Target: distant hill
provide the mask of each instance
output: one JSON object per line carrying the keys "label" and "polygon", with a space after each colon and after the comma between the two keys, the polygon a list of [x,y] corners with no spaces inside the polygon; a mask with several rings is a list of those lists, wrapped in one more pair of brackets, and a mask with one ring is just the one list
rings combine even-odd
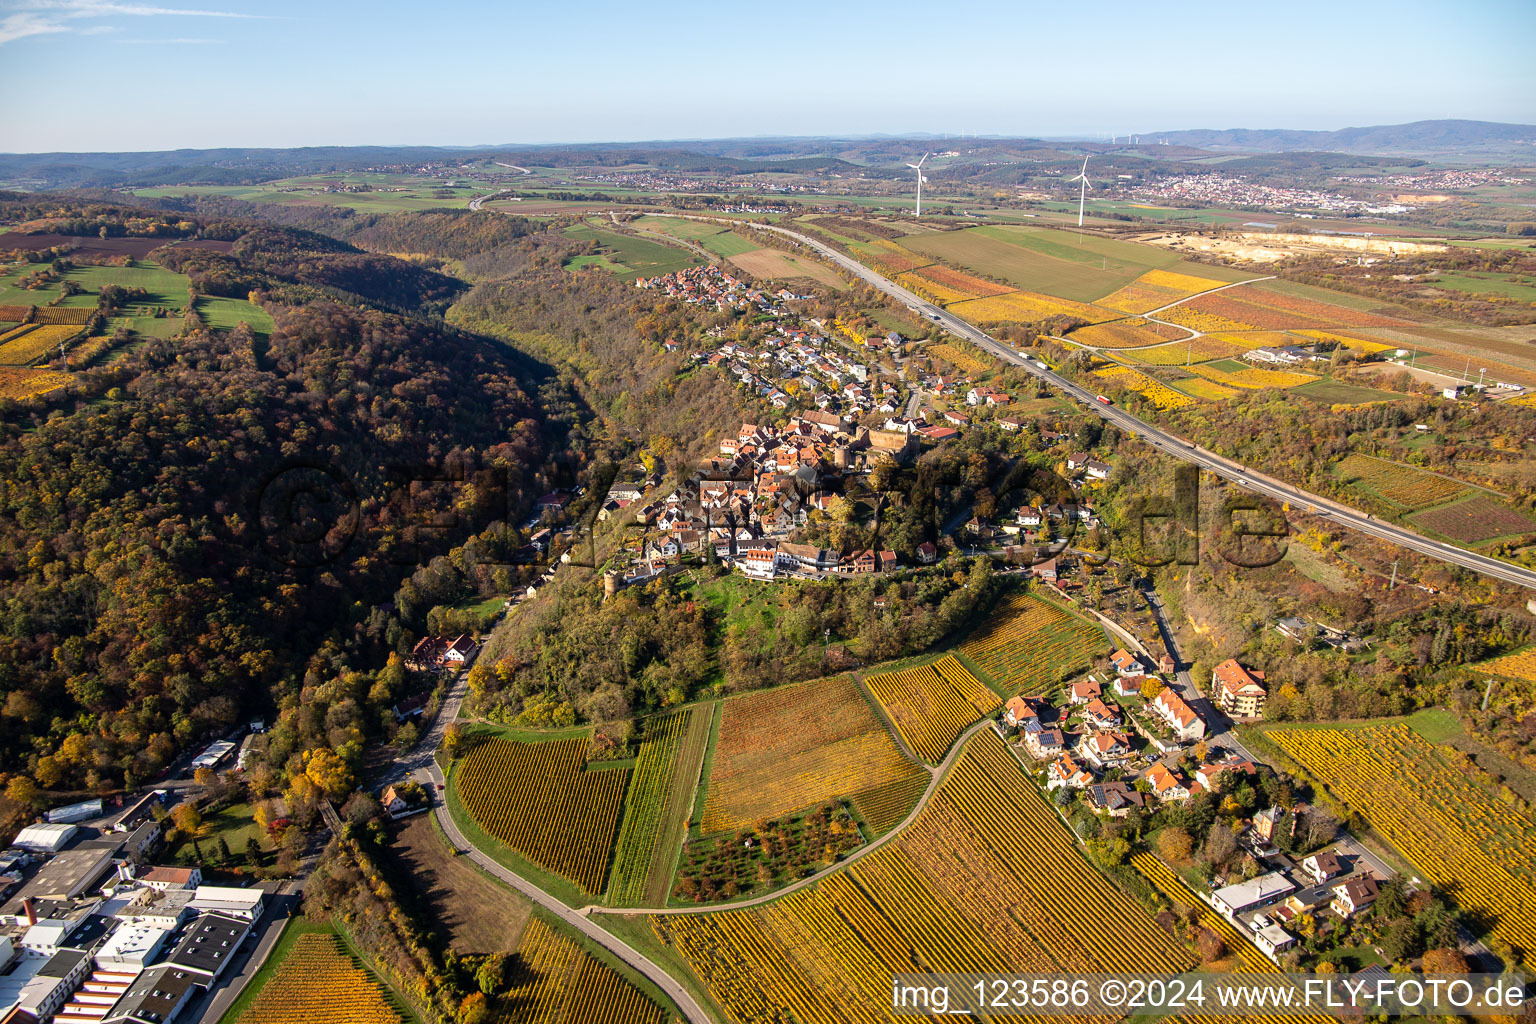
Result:
{"label": "distant hill", "polygon": [[1205,149],[1248,152],[1333,152],[1367,155],[1391,155],[1487,158],[1528,158],[1536,162],[1536,126],[1467,120],[1425,120],[1405,124],[1347,128],[1334,131],[1263,129],[1190,130],[1150,133],[1149,138],[1167,139],[1170,145],[1182,145]]}

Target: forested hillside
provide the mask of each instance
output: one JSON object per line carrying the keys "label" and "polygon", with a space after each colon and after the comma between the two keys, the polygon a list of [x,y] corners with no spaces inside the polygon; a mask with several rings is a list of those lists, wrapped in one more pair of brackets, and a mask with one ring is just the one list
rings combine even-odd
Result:
{"label": "forested hillside", "polygon": [[[213,332],[190,316],[178,337],[146,340],[114,362],[75,375],[68,391],[0,408],[0,757],[9,796],[26,804],[34,792],[108,788],[152,777],[187,745],[226,728],[244,714],[287,710],[274,745],[290,754],[353,745],[377,726],[377,709],[363,692],[317,703],[319,720],[297,719],[301,687],[346,678],[349,668],[379,666],[403,633],[378,612],[417,563],[456,540],[450,527],[412,544],[412,511],[398,501],[402,475],[425,466],[504,470],[507,509],[526,508],[545,458],[564,435],[524,391],[530,363],[510,350],[427,317],[369,307],[431,308],[463,287],[438,273],[316,234],[244,224],[181,221],[170,230],[182,238],[207,231],[236,236],[232,251],[160,250],[205,292],[254,291],[276,323],[267,340],[244,327]],[[135,211],[83,208],[57,211],[40,229],[82,234],[123,230]],[[0,219],[36,223],[37,207],[0,203]]]}

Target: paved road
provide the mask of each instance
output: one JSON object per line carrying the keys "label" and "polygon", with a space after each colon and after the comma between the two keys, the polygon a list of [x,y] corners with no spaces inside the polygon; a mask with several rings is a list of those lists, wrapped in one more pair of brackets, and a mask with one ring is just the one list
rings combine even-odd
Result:
{"label": "paved road", "polygon": [[1189,665],[1178,646],[1177,639],[1167,615],[1167,610],[1160,596],[1155,590],[1147,592],[1148,602],[1163,638],[1164,644],[1176,665],[1174,688],[1207,723],[1208,731],[1206,739],[1208,748],[1221,748],[1253,763],[1263,763],[1261,759],[1253,754],[1240,740],[1227,717],[1204,693],[1198,682],[1188,670]]}
{"label": "paved road", "polygon": [[[549,893],[513,872],[473,846],[452,819],[445,802],[438,801],[434,810],[437,820],[452,843],[479,866],[611,952],[655,984],[676,1004],[688,1021],[698,1024],[711,1024],[712,1019],[690,993],[665,970],[618,937],[591,921],[584,912],[573,909]],[[442,786],[445,781],[439,768],[433,761],[426,770],[435,786]]]}
{"label": "paved road", "polygon": [[227,968],[217,983],[193,1004],[187,1019],[200,1021],[204,1024],[215,1024],[228,1010],[264,963],[283,932],[290,914],[297,911],[302,898],[303,878],[282,883],[275,891],[263,915],[241,948],[245,957],[234,962],[239,965]]}
{"label": "paved road", "polygon": [[[1381,521],[1341,503],[1256,472],[1239,463],[1207,451],[1116,406],[1101,403],[1093,393],[994,338],[969,322],[897,285],[852,258],[806,235],[776,225],[756,224],[755,229],[771,231],[794,240],[940,326],[1006,362],[1021,367],[1076,400],[1123,431],[1137,435],[1171,456],[1195,465],[1248,490],[1294,506],[1301,506],[1340,525],[1507,583],[1536,590],[1536,572],[1447,544],[1433,541],[1403,527]],[[656,214],[713,222],[721,219],[678,214]]]}
{"label": "paved road", "polygon": [[688,991],[665,970],[619,938],[591,921],[584,913],[571,908],[553,895],[513,872],[475,847],[459,828],[448,811],[445,796],[446,781],[433,756],[440,745],[447,726],[458,718],[467,687],[468,672],[471,662],[462,667],[444,698],[432,726],[411,751],[397,762],[398,767],[427,785],[434,794],[434,814],[451,843],[483,869],[616,955],[667,994],[692,1024],[711,1024],[712,1019]]}
{"label": "paved road", "polygon": [[584,908],[584,913],[623,916],[643,914],[680,915],[746,909],[773,901],[813,884],[865,857],[896,837],[920,815],[941,783],[945,773],[961,753],[966,742],[979,731],[993,726],[993,721],[988,718],[975,723],[958,738],[943,761],[936,767],[927,768],[933,775],[921,798],[905,818],[885,834],[836,863],[790,885],[750,899],[726,903],[716,903],[697,908],[681,907],[653,908],[611,908],[594,905]]}

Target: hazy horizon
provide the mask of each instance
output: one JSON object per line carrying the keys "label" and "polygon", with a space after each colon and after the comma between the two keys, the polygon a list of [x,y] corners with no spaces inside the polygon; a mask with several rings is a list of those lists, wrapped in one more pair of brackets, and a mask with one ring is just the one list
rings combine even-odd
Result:
{"label": "hazy horizon", "polygon": [[1281,16],[1204,1],[1164,10],[1152,21],[1145,6],[1109,1],[1086,15],[1058,8],[1023,9],[986,0],[949,7],[938,24],[930,8],[901,4],[814,5],[797,0],[761,14],[688,2],[651,14],[603,0],[572,18],[544,8],[515,11],[477,2],[429,11],[386,1],[363,12],[323,9],[289,0],[195,0],[197,7],[150,5],[119,0],[0,0],[0,80],[12,93],[47,98],[0,111],[0,150],[17,153],[378,145],[463,147],[763,137],[847,137],[913,134],[1097,138],[1203,128],[1324,130],[1450,118],[1526,124],[1536,122],[1536,67],[1528,58],[1536,6],[1504,0],[1449,7],[1413,0],[1381,14],[1314,0],[1292,5]]}

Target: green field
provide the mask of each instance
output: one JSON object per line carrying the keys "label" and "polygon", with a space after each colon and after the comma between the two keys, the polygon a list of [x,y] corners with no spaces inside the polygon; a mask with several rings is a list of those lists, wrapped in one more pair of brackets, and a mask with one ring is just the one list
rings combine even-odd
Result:
{"label": "green field", "polygon": [[275,326],[271,316],[259,307],[243,299],[211,296],[199,296],[195,309],[209,327],[220,330],[230,330],[243,321],[258,335],[269,336]]}
{"label": "green field", "polygon": [[1320,402],[1331,404],[1361,404],[1402,399],[1408,396],[1399,393],[1323,379],[1291,389],[1291,393]]}
{"label": "green field", "polygon": [[598,265],[626,278],[664,274],[698,265],[700,260],[686,251],[657,242],[608,231],[585,223],[567,228],[564,233],[566,237],[580,241],[595,241],[600,248],[598,255],[605,257],[605,265],[589,259],[578,263],[583,257],[578,257],[567,265],[583,266]]}
{"label": "green field", "polygon": [[1189,267],[1176,252],[1139,244],[1043,227],[1004,225],[988,225],[955,232],[914,234],[903,237],[899,243],[915,252],[943,260],[976,273],[1010,282],[1023,289],[1084,302],[1096,300],[1134,280],[1149,269],[1162,268],[1230,281],[1241,280],[1245,275],[1218,267]]}
{"label": "green field", "polygon": [[1536,304],[1536,283],[1526,279],[1511,282],[1506,276],[1468,272],[1440,273],[1432,283],[1436,287],[1470,293],[1492,294]]}

